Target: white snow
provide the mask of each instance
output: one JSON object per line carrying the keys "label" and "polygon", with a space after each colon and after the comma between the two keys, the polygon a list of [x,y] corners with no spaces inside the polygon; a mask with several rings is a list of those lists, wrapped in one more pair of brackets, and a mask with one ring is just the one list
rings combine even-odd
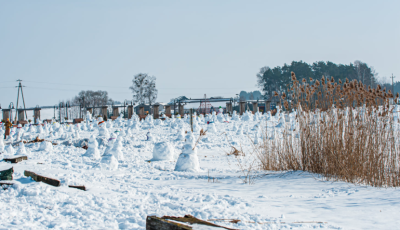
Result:
{"label": "white snow", "polygon": [[197,154],[197,150],[194,145],[193,135],[189,132],[186,136],[185,143],[183,147],[182,153],[180,154],[175,166],[175,171],[196,172],[200,172],[201,170],[199,164],[199,160]]}
{"label": "white snow", "polygon": [[[66,126],[57,123],[43,127],[42,137],[49,141],[25,144],[25,149],[29,159],[16,164],[0,162],[0,169],[14,168],[14,186],[6,190],[0,189],[0,229],[145,229],[147,214],[178,216],[189,214],[202,219],[240,219],[239,224],[216,222],[214,223],[236,229],[398,229],[400,225],[400,190],[392,188],[377,188],[340,182],[325,181],[317,175],[303,172],[252,171],[257,177],[253,184],[245,184],[250,154],[238,157],[228,154],[232,145],[244,147],[244,152],[249,153],[253,144],[259,142],[264,135],[270,138],[279,138],[281,126],[290,125],[294,131],[295,122],[293,117],[275,116],[246,113],[241,117],[235,113],[230,121],[219,114],[195,117],[198,129],[209,130],[201,139],[198,131],[191,133],[187,119],[172,118],[162,122],[150,119],[142,122],[135,119],[103,123],[97,128],[97,119],[74,127],[73,132],[67,132]],[[62,184],[59,188],[36,182],[24,176],[24,169],[41,175],[60,180]],[[0,141],[0,158],[12,157],[19,148],[14,140],[15,150],[10,144],[10,140]],[[39,134],[36,125],[23,127],[22,140],[33,139]],[[87,192],[71,188],[67,185],[85,185]],[[261,132],[266,125],[269,129],[266,135]],[[149,130],[153,141],[147,141]],[[212,132],[206,121],[214,121],[211,126]],[[80,148],[88,143],[88,150]],[[19,130],[12,139],[16,140]],[[3,141],[6,150],[1,149]],[[119,131],[118,137],[114,131]]]}
{"label": "white snow", "polygon": [[174,160],[175,156],[174,149],[171,143],[167,142],[159,142],[154,144],[153,153],[153,159],[152,157],[151,161],[170,161]]}

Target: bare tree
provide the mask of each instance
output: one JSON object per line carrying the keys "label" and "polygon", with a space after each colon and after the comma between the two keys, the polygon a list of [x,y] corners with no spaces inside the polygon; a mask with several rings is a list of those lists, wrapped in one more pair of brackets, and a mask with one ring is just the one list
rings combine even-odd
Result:
{"label": "bare tree", "polygon": [[155,80],[156,82],[156,77],[152,76],[147,77],[148,81],[145,87],[145,96],[149,105],[150,105],[154,104],[157,98],[158,90],[156,89],[156,85]]}
{"label": "bare tree", "polygon": [[135,75],[133,80],[132,81],[132,86],[128,88],[131,89],[133,94],[134,101],[140,104],[145,104],[147,101],[150,105],[154,103],[157,97],[158,91],[156,88],[156,77],[143,73],[138,73],[140,74]]}
{"label": "bare tree", "polygon": [[135,75],[133,80],[132,81],[132,86],[128,88],[132,90],[133,96],[135,102],[141,104],[145,104],[145,86],[147,82],[147,79],[148,75],[143,73],[138,73],[140,74]]}
{"label": "bare tree", "polygon": [[102,90],[97,91],[87,90],[88,91],[83,91],[79,92],[79,94],[73,98],[72,103],[75,104],[79,104],[83,106],[84,107],[90,107],[101,106],[105,105],[110,104],[113,102],[111,98],[108,97],[108,92],[106,91],[100,91]]}

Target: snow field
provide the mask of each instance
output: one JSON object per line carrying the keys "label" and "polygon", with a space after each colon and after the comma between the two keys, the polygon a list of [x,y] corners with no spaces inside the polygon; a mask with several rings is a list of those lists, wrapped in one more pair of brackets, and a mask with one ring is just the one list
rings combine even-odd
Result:
{"label": "snow field", "polygon": [[[261,138],[262,133],[259,129],[268,119],[268,126],[277,127],[275,131],[279,137],[279,126],[286,124],[278,117],[258,117],[247,113],[244,119],[238,116],[228,123],[223,121],[220,116],[214,114],[197,122],[200,128],[207,130],[207,121],[213,121],[216,132],[209,132],[196,144],[199,137],[198,131],[192,136],[183,133],[189,130],[188,121],[184,118],[165,121],[161,123],[150,120],[140,121],[136,120],[107,122],[109,138],[99,135],[104,126],[99,129],[96,121],[91,124],[82,124],[78,132],[80,137],[76,137],[76,126],[72,133],[69,127],[63,127],[59,132],[56,124],[51,126],[55,130],[53,134],[44,129],[41,137],[59,144],[50,148],[39,143],[25,144],[25,150],[29,160],[14,165],[0,161],[0,169],[14,167],[14,180],[17,185],[7,190],[0,190],[0,226],[7,229],[145,229],[145,219],[148,214],[181,216],[189,214],[202,219],[238,219],[242,221],[237,224],[214,222],[228,227],[243,229],[396,229],[400,224],[399,217],[400,192],[395,189],[382,189],[358,186],[341,182],[326,182],[315,175],[303,172],[256,172],[259,177],[252,185],[244,184],[239,177],[247,173],[237,166],[238,161],[246,162],[251,155],[243,157],[227,156],[231,145],[238,147],[242,146],[247,154],[256,135]],[[36,182],[23,176],[24,169],[38,174],[60,180],[62,187],[53,187],[46,184]],[[185,154],[196,156],[198,169],[195,163],[181,171],[175,171],[180,157]],[[29,128],[33,133],[26,131],[21,138],[35,138],[38,134],[38,129]],[[86,156],[90,148],[97,149],[102,158]],[[87,191],[70,188],[67,185],[86,185]],[[14,154],[8,151],[1,154],[0,158],[15,154],[20,147],[15,147]],[[78,147],[88,143],[88,150]],[[9,148],[9,140],[5,140],[4,145]],[[148,141],[149,130],[153,139]],[[310,221],[317,221],[326,223],[310,223]],[[118,159],[121,152],[123,157]],[[259,119],[265,120],[261,124]],[[185,135],[182,141],[181,135]]]}

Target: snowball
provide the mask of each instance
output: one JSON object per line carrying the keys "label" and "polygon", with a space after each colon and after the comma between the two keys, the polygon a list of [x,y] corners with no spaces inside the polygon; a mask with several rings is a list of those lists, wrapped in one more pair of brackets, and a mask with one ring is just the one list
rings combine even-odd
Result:
{"label": "snowball", "polygon": [[39,149],[41,151],[51,151],[53,150],[53,146],[52,143],[46,141],[42,141],[44,142],[41,142]]}
{"label": "snowball", "polygon": [[153,150],[153,159],[150,160],[153,161],[161,161],[165,160],[166,161],[170,161],[174,160],[174,150],[173,145],[167,142],[159,142],[155,144]]}

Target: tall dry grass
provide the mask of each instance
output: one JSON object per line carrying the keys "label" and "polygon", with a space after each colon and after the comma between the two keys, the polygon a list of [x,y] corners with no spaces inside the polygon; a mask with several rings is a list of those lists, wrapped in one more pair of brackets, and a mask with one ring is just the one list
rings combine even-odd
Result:
{"label": "tall dry grass", "polygon": [[[317,80],[312,84],[307,84],[306,80],[298,81],[292,72],[292,82],[289,95],[283,94],[281,98],[285,111],[294,109],[296,113],[293,123],[285,123],[285,127],[281,129],[267,126],[262,144],[259,148],[259,159],[263,169],[280,171],[285,170],[301,170],[319,174],[329,180],[336,180],[380,187],[396,187],[400,185],[399,154],[399,124],[394,107],[389,105],[389,99],[393,98],[397,102],[398,93],[395,98],[389,89],[388,93],[378,85],[376,89],[368,88],[360,82],[355,81],[335,82],[333,78]],[[290,100],[286,97],[290,96]]]}

